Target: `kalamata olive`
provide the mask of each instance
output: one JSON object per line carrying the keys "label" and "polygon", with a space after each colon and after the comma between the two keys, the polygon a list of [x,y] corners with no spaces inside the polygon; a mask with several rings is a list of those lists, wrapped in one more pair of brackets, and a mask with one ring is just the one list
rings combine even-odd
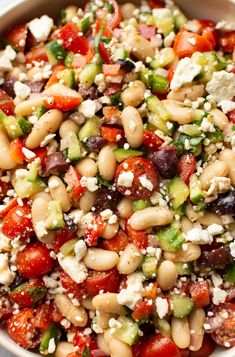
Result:
{"label": "kalamata olive", "polygon": [[90,136],[86,142],[86,146],[92,151],[98,152],[103,146],[107,144],[107,140],[101,136]]}
{"label": "kalamata olive", "polygon": [[33,93],[40,93],[43,89],[45,85],[45,82],[41,81],[27,81],[23,84],[26,84],[30,89],[32,94]]}
{"label": "kalamata olive", "polygon": [[94,86],[92,86],[89,88],[88,89],[83,86],[84,85],[79,85],[79,90],[78,90],[80,94],[81,94],[84,99],[89,99],[93,100],[98,98],[99,97],[99,93],[97,88]]}
{"label": "kalamata olive", "polygon": [[102,187],[98,190],[94,206],[97,210],[102,211],[108,209],[112,210],[114,213],[116,210],[116,208],[118,204],[122,197],[121,195],[118,191],[114,191],[109,189],[105,187]]}
{"label": "kalamata olive", "polygon": [[12,290],[23,284],[25,282],[25,278],[24,278],[20,275],[16,275],[15,279],[14,280],[9,287],[10,287],[11,291]]}
{"label": "kalamata olive", "polygon": [[78,224],[75,223],[73,218],[67,214],[64,213],[63,216],[66,227],[72,232],[76,232],[78,228]]}
{"label": "kalamata olive", "polygon": [[173,147],[167,146],[159,148],[159,150],[154,152],[150,155],[150,159],[157,168],[160,175],[165,179],[170,179],[176,176],[178,172],[178,164],[177,149]]}
{"label": "kalamata olive", "polygon": [[219,215],[235,215],[235,191],[232,191],[219,195],[218,199],[214,201],[210,204],[209,209],[213,212]]}
{"label": "kalamata olive", "polygon": [[3,89],[7,94],[13,98],[15,97],[14,85],[17,80],[16,78],[12,76],[8,76],[5,80],[2,86],[1,85],[1,89]]}
{"label": "kalamata olive", "polygon": [[203,265],[211,266],[212,267],[225,266],[225,265],[233,263],[234,260],[231,254],[229,246],[223,246],[217,249],[214,249],[209,252],[204,252],[200,259]]}
{"label": "kalamata olive", "polygon": [[68,169],[69,168],[69,164],[66,161],[62,153],[60,152],[55,152],[51,154],[50,154],[46,157],[45,164],[45,169],[44,173],[46,177],[47,176],[51,174],[57,174],[61,171],[64,171]]}
{"label": "kalamata olive", "polygon": [[135,67],[134,63],[132,61],[128,60],[120,60],[120,58],[117,62],[117,64],[119,64],[120,65],[122,70],[123,70],[127,73],[131,72]]}

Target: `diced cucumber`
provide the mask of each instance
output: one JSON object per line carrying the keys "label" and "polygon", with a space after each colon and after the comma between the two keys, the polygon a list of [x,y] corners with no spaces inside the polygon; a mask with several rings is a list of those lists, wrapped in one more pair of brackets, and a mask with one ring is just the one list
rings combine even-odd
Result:
{"label": "diced cucumber", "polygon": [[168,190],[170,198],[171,204],[174,210],[175,210],[183,204],[186,200],[189,195],[189,189],[187,185],[178,177],[176,176],[175,178],[171,180],[169,185]]}
{"label": "diced cucumber", "polygon": [[58,78],[62,80],[65,85],[70,88],[73,88],[75,84],[75,73],[73,69],[65,69],[58,74]]}
{"label": "diced cucumber", "polygon": [[56,41],[54,40],[50,42],[45,46],[48,57],[48,59],[51,65],[54,65],[63,60],[66,54],[66,50]]}
{"label": "diced cucumber", "polygon": [[165,107],[159,99],[155,96],[149,96],[146,101],[147,105],[147,109],[154,114],[155,114],[161,119],[165,121],[169,120],[170,119],[170,115],[168,111],[167,111]]}
{"label": "diced cucumber", "polygon": [[177,295],[173,295],[170,297],[170,301],[172,309],[173,316],[177,318],[182,318],[189,315],[192,311],[193,310],[195,305],[191,298],[187,297],[189,296]]}
{"label": "diced cucumber", "polygon": [[84,33],[86,33],[90,27],[92,23],[92,16],[84,18],[81,22],[81,31]]}
{"label": "diced cucumber", "polygon": [[61,246],[60,251],[64,256],[71,255],[75,254],[74,253],[74,247],[77,242],[77,239],[72,239],[68,241]]}
{"label": "diced cucumber", "polygon": [[166,36],[172,31],[173,31],[174,27],[174,20],[173,16],[170,13],[165,15],[167,16],[163,16],[156,18],[155,16],[155,23],[158,29]]}
{"label": "diced cucumber", "polygon": [[189,137],[193,137],[196,136],[194,137],[200,136],[202,132],[201,131],[199,126],[195,124],[186,124],[181,126],[181,132],[183,132],[185,134],[191,136]]}
{"label": "diced cucumber", "polygon": [[130,149],[124,150],[126,149],[120,148],[113,150],[114,154],[115,157],[118,162],[121,162],[126,159],[130,157],[135,157],[142,156],[143,154],[143,152],[138,150]]}
{"label": "diced cucumber", "polygon": [[18,123],[20,127],[24,134],[26,134],[30,132],[32,127],[32,124],[27,121],[24,117],[20,117],[19,119],[18,117]]}
{"label": "diced cucumber", "polygon": [[40,168],[40,163],[33,161],[30,166],[29,173],[28,171],[27,181],[33,183],[35,182],[38,176],[39,166]]}
{"label": "diced cucumber", "polygon": [[157,268],[158,260],[157,258],[153,256],[148,256],[150,257],[145,257],[145,258],[142,264],[142,269],[143,273],[147,280],[148,279],[155,278],[157,274]]}
{"label": "diced cucumber", "polygon": [[235,283],[235,265],[232,265],[232,266],[228,268],[225,275],[225,279],[230,282]]}
{"label": "diced cucumber", "polygon": [[223,141],[224,139],[222,131],[216,126],[214,126],[215,130],[215,132],[211,132],[207,133],[207,137],[210,141],[210,143],[214,143],[212,144]]}
{"label": "diced cucumber", "polygon": [[3,125],[4,123],[4,121],[7,116],[0,108],[0,125]]}
{"label": "diced cucumber", "polygon": [[46,107],[42,105],[38,108],[36,115],[38,118],[39,118],[46,113],[48,109]]}
{"label": "diced cucumber", "polygon": [[171,227],[167,227],[157,232],[156,234],[160,244],[160,248],[164,251],[170,252],[174,252],[178,250],[182,245],[185,241],[185,240],[178,229],[174,227],[170,226]]}
{"label": "diced cucumber", "polygon": [[176,271],[178,275],[190,275],[192,272],[192,263],[190,262],[177,262],[175,263],[176,269]]}
{"label": "diced cucumber", "polygon": [[141,13],[141,22],[142,22],[148,25],[155,25],[155,19],[153,15],[149,13],[145,12],[143,13]]}
{"label": "diced cucumber", "polygon": [[174,6],[173,9],[174,9],[173,14],[175,27],[178,31],[188,20],[185,15],[178,7]]}
{"label": "diced cucumber", "polygon": [[81,84],[82,84],[87,88],[91,87],[91,86],[94,82],[95,78],[97,74],[101,73],[101,67],[99,64],[95,63],[88,63],[90,64],[86,64],[82,70],[79,76],[79,80]]}
{"label": "diced cucumber", "polygon": [[149,77],[148,78],[148,87],[154,92],[152,93],[162,94],[166,94],[168,90],[169,84],[167,79],[166,78],[154,73],[150,73]]}
{"label": "diced cucumber", "polygon": [[113,53],[112,58],[113,58],[115,62],[119,60],[125,60],[129,55],[129,54],[126,49],[122,48],[116,48]]}
{"label": "diced cucumber", "polygon": [[64,226],[64,221],[63,214],[60,201],[55,200],[51,200],[48,204],[48,214],[46,222],[47,229],[50,230],[58,230],[63,228]]}
{"label": "diced cucumber", "polygon": [[149,124],[153,126],[155,129],[159,129],[163,132],[168,135],[171,135],[173,131],[174,125],[172,125],[172,129],[170,129],[167,127],[167,123],[169,123],[163,119],[162,120],[158,114],[156,114],[150,113],[148,116],[148,120]]}
{"label": "diced cucumber", "polygon": [[78,159],[82,158],[82,152],[81,145],[76,134],[74,132],[70,131],[66,136],[66,138],[68,145],[68,149],[67,156],[70,161],[78,160]]}
{"label": "diced cucumber", "polygon": [[48,349],[49,347],[49,343],[51,339],[54,339],[55,346],[59,342],[61,334],[61,332],[59,328],[53,323],[51,323],[48,328],[48,329],[43,332],[39,349],[40,353],[44,355],[48,355],[49,353]]}
{"label": "diced cucumber", "polygon": [[75,54],[73,52],[69,52],[66,56],[65,61],[65,66],[69,68],[71,67],[73,59],[74,59]]}
{"label": "diced cucumber", "polygon": [[99,131],[100,125],[100,120],[98,117],[94,116],[94,117],[88,119],[85,123],[81,128],[78,134],[78,137],[80,141],[86,142],[86,141],[89,137],[99,135],[100,133],[100,129]]}
{"label": "diced cucumber", "polygon": [[190,192],[190,200],[194,203],[196,204],[202,201],[203,201],[204,197],[203,191],[202,191],[200,182],[195,174],[191,175],[189,184]]}
{"label": "diced cucumber", "polygon": [[186,200],[182,205],[181,205],[174,211],[175,215],[177,215],[181,217],[181,216],[185,215],[187,204]]}
{"label": "diced cucumber", "polygon": [[203,69],[201,75],[200,80],[203,84],[211,80],[213,72],[216,71],[220,70],[226,67],[226,63],[221,61],[220,59],[214,51],[209,51],[211,52],[205,52],[203,53],[199,52],[195,52],[192,56],[192,60],[197,64],[201,65]]}
{"label": "diced cucumber", "polygon": [[154,322],[154,326],[159,329],[160,333],[165,336],[171,337],[171,326],[169,322],[163,319],[156,319]]}
{"label": "diced cucumber", "polygon": [[10,139],[15,139],[24,135],[24,134],[17,120],[14,116],[6,116],[3,120],[3,124],[5,128]]}
{"label": "diced cucumber", "polygon": [[147,199],[142,199],[134,201],[133,202],[133,211],[136,211],[141,210],[150,206],[150,201]]}
{"label": "diced cucumber", "polygon": [[120,316],[117,320],[121,325],[121,327],[115,327],[112,335],[123,342],[129,344],[127,345],[132,345],[136,343],[139,337],[139,328],[137,323],[132,320],[132,319],[125,316]]}
{"label": "diced cucumber", "polygon": [[172,48],[168,47],[161,50],[154,58],[150,64],[150,68],[152,69],[156,69],[162,67],[162,68],[164,67],[173,61],[174,61],[175,57],[175,56],[174,52]]}
{"label": "diced cucumber", "polygon": [[36,178],[34,182],[29,182],[28,179],[28,171],[24,169],[18,169],[17,172],[17,177],[13,185],[18,197],[22,199],[33,195],[44,190],[46,186],[43,180],[39,177]]}

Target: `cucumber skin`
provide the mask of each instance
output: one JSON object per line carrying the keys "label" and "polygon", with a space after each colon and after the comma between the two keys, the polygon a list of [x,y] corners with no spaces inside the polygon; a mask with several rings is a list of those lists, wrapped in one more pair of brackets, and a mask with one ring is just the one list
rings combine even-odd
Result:
{"label": "cucumber skin", "polygon": [[187,316],[191,313],[195,306],[194,302],[187,296],[177,295],[173,295],[170,297],[170,301],[172,309],[173,316],[177,318],[183,318]]}

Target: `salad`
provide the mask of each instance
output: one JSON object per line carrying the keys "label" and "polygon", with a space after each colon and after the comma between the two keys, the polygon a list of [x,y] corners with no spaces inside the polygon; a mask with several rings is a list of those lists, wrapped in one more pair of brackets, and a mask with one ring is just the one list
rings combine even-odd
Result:
{"label": "salad", "polygon": [[92,0],[82,9],[73,4],[62,10],[58,23],[46,15],[15,26],[2,35],[0,58],[0,322],[12,339],[23,348],[58,357],[209,357],[217,345],[227,348],[235,346],[235,125],[235,23],[218,22],[202,19],[189,20],[171,0],[150,0],[138,6],[129,2],[119,6],[115,0]]}

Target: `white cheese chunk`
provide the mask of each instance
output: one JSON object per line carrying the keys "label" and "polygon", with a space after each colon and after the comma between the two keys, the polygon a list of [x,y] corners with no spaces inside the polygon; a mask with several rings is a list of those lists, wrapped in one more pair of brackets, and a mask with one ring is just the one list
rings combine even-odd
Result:
{"label": "white cheese chunk", "polygon": [[211,244],[213,240],[213,238],[211,234],[206,230],[204,230],[200,228],[193,228],[186,233],[186,240],[194,243],[203,244]]}
{"label": "white cheese chunk", "polygon": [[215,287],[214,289],[213,287],[212,294],[212,300],[215,305],[218,305],[225,302],[227,295],[226,291],[219,288],[220,287]]}
{"label": "white cheese chunk", "polygon": [[118,178],[118,185],[126,187],[131,187],[134,179],[134,174],[130,171],[125,171],[121,173]]}
{"label": "white cheese chunk", "polygon": [[153,189],[153,185],[151,181],[147,179],[146,175],[143,175],[139,177],[139,180],[142,186],[146,188],[150,191],[154,190]]}
{"label": "white cheese chunk", "polygon": [[156,310],[160,319],[163,319],[168,313],[168,308],[169,308],[167,299],[159,297],[157,297],[156,300]]}
{"label": "white cheese chunk", "polygon": [[86,279],[88,274],[87,270],[85,266],[82,262],[78,262],[76,258],[77,257],[69,256],[63,256],[60,252],[58,255],[58,260],[60,265],[67,274],[77,283],[81,283]]}
{"label": "white cheese chunk", "polygon": [[10,270],[9,265],[9,259],[7,255],[2,253],[0,255],[0,284],[7,285],[7,286],[11,284],[14,279],[15,275],[15,273]]}
{"label": "white cheese chunk", "polygon": [[216,29],[222,30],[225,31],[235,31],[235,22],[230,22],[223,20],[219,22],[216,25]]}
{"label": "white cheese chunk", "polygon": [[229,245],[230,251],[232,256],[235,258],[235,242],[231,242]]}
{"label": "white cheese chunk", "polygon": [[1,52],[0,57],[0,71],[10,71],[13,67],[11,61],[13,61],[16,57],[16,53],[10,45],[8,45],[5,49],[5,50]]}
{"label": "white cheese chunk", "polygon": [[222,110],[225,114],[231,111],[235,110],[235,102],[230,100],[221,100],[219,104]]}
{"label": "white cheese chunk", "polygon": [[86,243],[82,240],[77,240],[79,241],[75,244],[74,249],[75,254],[77,261],[81,261],[83,259],[87,252],[87,248]]}
{"label": "white cheese chunk", "polygon": [[223,71],[215,72],[213,73],[212,78],[207,84],[206,87],[207,92],[208,92],[212,99],[219,103],[224,100],[232,100],[235,95],[235,76],[233,73],[229,73],[224,70]]}
{"label": "white cheese chunk", "polygon": [[207,231],[212,235],[215,235],[222,234],[224,230],[223,226],[218,224],[212,224],[207,227]]}
{"label": "white cheese chunk", "polygon": [[88,99],[88,100],[82,102],[79,107],[78,110],[81,114],[88,118],[90,118],[94,116],[96,111],[96,102],[92,100]]}
{"label": "white cheese chunk", "polygon": [[30,95],[31,91],[30,87],[25,84],[20,82],[21,81],[18,81],[14,83],[14,90],[17,97],[23,100],[25,99]]}
{"label": "white cheese chunk", "polygon": [[170,86],[172,90],[175,90],[188,83],[191,83],[196,76],[201,72],[202,68],[201,66],[193,62],[190,58],[186,57],[181,60],[180,61],[177,67],[172,80]]}
{"label": "white cheese chunk", "polygon": [[36,18],[29,23],[28,26],[32,34],[35,38],[36,40],[40,42],[42,41],[46,41],[49,35],[54,24],[53,19],[47,16],[48,15],[43,15],[42,17],[38,18]]}
{"label": "white cheese chunk", "polygon": [[96,177],[90,177],[82,176],[80,182],[82,186],[83,187],[85,187],[89,190],[87,191],[93,192],[97,190],[98,190],[98,181]]}
{"label": "white cheese chunk", "polygon": [[126,289],[122,289],[118,295],[117,298],[119,304],[128,306],[130,309],[134,309],[134,307],[138,300],[142,298],[143,284],[143,280],[144,282],[145,278],[143,274],[139,272],[137,272],[127,276],[127,282],[126,280],[127,287]]}

